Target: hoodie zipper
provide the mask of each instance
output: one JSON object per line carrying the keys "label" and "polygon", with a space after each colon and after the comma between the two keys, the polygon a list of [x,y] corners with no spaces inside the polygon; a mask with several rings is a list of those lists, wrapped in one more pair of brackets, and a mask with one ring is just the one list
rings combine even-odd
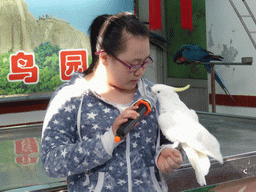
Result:
{"label": "hoodie zipper", "polygon": [[126,137],[126,155],[127,167],[128,183],[128,191],[131,192],[132,192],[132,179],[131,170],[130,155],[130,137],[129,132]]}

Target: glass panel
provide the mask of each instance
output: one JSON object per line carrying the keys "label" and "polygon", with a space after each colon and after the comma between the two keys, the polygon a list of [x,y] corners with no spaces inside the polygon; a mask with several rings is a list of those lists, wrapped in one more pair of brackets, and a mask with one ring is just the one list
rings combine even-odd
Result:
{"label": "glass panel", "polygon": [[46,175],[43,169],[41,164],[40,153],[40,143],[42,127],[42,123],[38,125],[34,125],[19,127],[14,128],[0,129],[0,185],[0,191],[22,187],[33,185],[51,184],[60,181],[65,181],[67,178],[51,178]]}

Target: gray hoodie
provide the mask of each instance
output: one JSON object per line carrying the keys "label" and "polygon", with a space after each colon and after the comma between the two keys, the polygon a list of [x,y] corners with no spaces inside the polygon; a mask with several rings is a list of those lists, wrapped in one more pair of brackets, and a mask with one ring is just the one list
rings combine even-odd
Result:
{"label": "gray hoodie", "polygon": [[[43,127],[41,149],[41,157],[43,166],[46,173],[52,177],[67,177],[69,191],[74,191],[78,192],[87,191],[119,191],[158,192],[167,190],[166,184],[163,179],[156,166],[156,160],[161,150],[160,144],[160,133],[157,120],[158,108],[158,103],[156,97],[151,91],[152,83],[142,77],[138,84],[138,89],[131,104],[124,106],[108,102],[95,93],[88,82],[83,77],[81,73],[75,73],[69,82],[62,84],[54,93],[49,104],[45,118]],[[111,126],[115,120],[125,108],[130,106],[141,98],[145,98],[150,101],[152,110],[147,116],[143,116],[138,125],[131,130],[123,141],[117,144],[114,141],[114,137]]]}

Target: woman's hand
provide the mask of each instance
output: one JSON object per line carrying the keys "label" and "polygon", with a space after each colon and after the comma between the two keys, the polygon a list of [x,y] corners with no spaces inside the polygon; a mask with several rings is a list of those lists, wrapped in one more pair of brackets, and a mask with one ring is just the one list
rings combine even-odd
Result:
{"label": "woman's hand", "polygon": [[163,149],[160,154],[157,161],[157,165],[160,171],[161,172],[166,174],[173,171],[173,170],[178,169],[183,162],[182,157],[180,151],[177,151],[179,150],[167,147]]}
{"label": "woman's hand", "polygon": [[[128,119],[135,119],[139,117],[139,113],[135,111],[135,110],[139,108],[139,106],[132,106],[126,109],[117,117],[112,126],[112,130],[114,135],[116,135],[116,132],[119,127],[124,123],[128,121]],[[135,127],[137,125],[136,123]]]}

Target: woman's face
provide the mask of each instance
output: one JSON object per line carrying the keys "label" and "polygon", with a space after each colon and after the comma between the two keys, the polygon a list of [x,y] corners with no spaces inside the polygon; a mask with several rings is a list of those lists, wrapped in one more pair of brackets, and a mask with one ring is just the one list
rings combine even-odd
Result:
{"label": "woman's face", "polygon": [[[144,75],[145,71],[145,69],[141,67],[136,72],[131,72],[130,73],[129,68],[113,57],[109,56],[108,59],[108,65],[106,66],[108,83],[111,87],[113,87],[124,90],[132,90],[137,87],[136,86],[140,78]],[[116,56],[119,59],[125,63],[129,65],[132,65],[141,64],[149,57],[150,53],[150,48],[149,39],[145,37],[128,35],[129,37],[127,41],[126,42],[125,50],[123,52]]]}

